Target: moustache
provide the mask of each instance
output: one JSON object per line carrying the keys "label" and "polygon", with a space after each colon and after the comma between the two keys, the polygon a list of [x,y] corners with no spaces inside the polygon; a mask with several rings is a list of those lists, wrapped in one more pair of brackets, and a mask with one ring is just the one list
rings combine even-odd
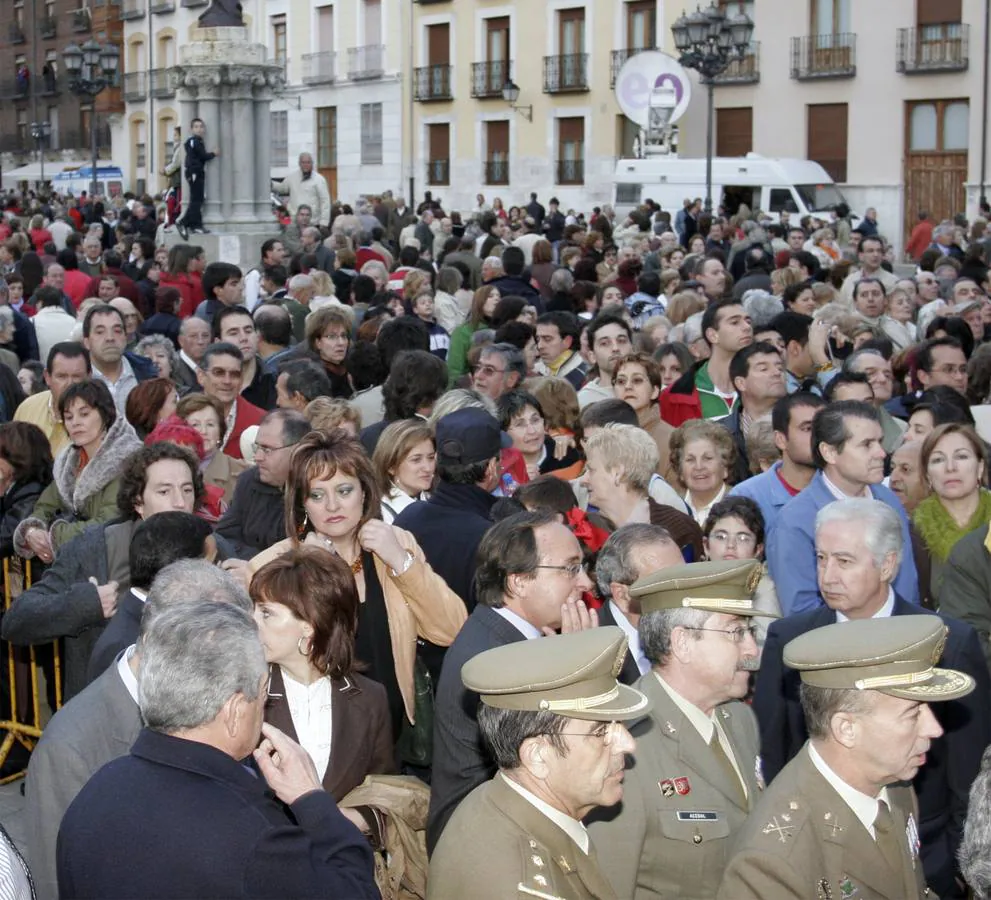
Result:
{"label": "moustache", "polygon": [[743,671],[754,672],[759,670],[760,662],[757,657],[749,657],[744,659],[738,664],[737,669]]}

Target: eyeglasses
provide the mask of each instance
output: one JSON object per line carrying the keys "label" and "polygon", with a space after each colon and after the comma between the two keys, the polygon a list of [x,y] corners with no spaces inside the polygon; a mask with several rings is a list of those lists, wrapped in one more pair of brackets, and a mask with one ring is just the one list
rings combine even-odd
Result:
{"label": "eyeglasses", "polygon": [[951,375],[958,374],[963,375],[967,373],[967,365],[957,365],[948,364],[937,367],[935,370],[936,372],[947,375]]}
{"label": "eyeglasses", "polygon": [[233,379],[240,379],[242,374],[241,369],[235,370],[231,369],[211,368],[209,371],[210,376],[216,379],[222,379],[226,378]]}
{"label": "eyeglasses", "polygon": [[505,374],[506,370],[504,369],[499,369],[489,364],[483,364],[475,367],[474,374],[480,374],[488,377],[494,375],[498,375]]}
{"label": "eyeglasses", "polygon": [[681,626],[687,628],[685,630],[721,633],[729,636],[732,642],[736,644],[742,643],[748,635],[752,638],[756,639],[757,629],[753,623],[749,625],[742,625],[732,629],[716,629],[712,628]]}
{"label": "eyeglasses", "polygon": [[539,564],[534,568],[539,568],[557,570],[565,572],[569,578],[577,578],[580,574],[586,570],[586,565],[583,561],[564,565],[555,565]]}
{"label": "eyeglasses", "polygon": [[744,533],[731,534],[725,531],[720,530],[714,531],[709,535],[709,541],[724,544],[731,544],[735,546],[743,547],[754,546],[756,543],[755,535]]}
{"label": "eyeglasses", "polygon": [[254,454],[256,457],[260,454],[265,454],[267,455],[288,447],[294,446],[294,444],[289,444],[278,447],[271,447],[253,442],[252,447]]}
{"label": "eyeglasses", "polygon": [[[603,741],[604,745],[609,746],[614,742],[619,731],[618,722],[603,722],[589,732],[571,732],[563,731],[554,733],[557,735],[599,739]],[[551,735],[544,735],[550,738]]]}

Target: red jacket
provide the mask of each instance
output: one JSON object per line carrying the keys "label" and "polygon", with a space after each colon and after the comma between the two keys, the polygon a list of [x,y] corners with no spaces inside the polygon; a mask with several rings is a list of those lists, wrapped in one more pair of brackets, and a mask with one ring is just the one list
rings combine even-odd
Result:
{"label": "red jacket", "polygon": [[702,418],[702,412],[701,403],[698,391],[695,385],[695,374],[698,366],[694,366],[688,371],[661,393],[659,400],[662,419],[673,427],[678,427],[686,421]]}
{"label": "red jacket", "polygon": [[77,269],[66,270],[63,289],[67,296],[69,296],[75,308],[78,309],[84,299],[88,296],[87,292],[91,279],[87,274]]}
{"label": "red jacket", "polygon": [[[124,297],[132,302],[137,310],[142,311],[145,307],[145,303],[135,282],[119,269],[108,269],[103,274],[115,277],[118,284],[118,296]],[[90,279],[83,299],[90,297],[97,297],[100,280],[103,276],[97,276]]]}
{"label": "red jacket", "polygon": [[171,275],[166,272],[161,272],[158,285],[172,287],[179,291],[181,298],[180,309],[178,315],[180,319],[184,319],[194,314],[198,301],[195,300],[193,283],[189,275],[185,274]]}
{"label": "red jacket", "polygon": [[918,260],[921,255],[932,243],[933,224],[928,219],[917,223],[914,227],[905,248],[911,259]]}
{"label": "red jacket", "polygon": [[250,403],[240,395],[237,400],[237,411],[233,427],[223,450],[226,455],[236,459],[243,459],[240,447],[240,437],[247,428],[253,425],[259,425],[266,414],[266,412]]}

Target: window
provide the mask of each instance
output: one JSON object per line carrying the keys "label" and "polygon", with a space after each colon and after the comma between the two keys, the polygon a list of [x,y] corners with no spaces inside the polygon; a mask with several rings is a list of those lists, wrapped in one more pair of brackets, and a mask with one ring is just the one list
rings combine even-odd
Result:
{"label": "window", "polygon": [[381,0],[363,0],[364,45],[378,45],[382,43],[382,34],[381,23],[382,17]]}
{"label": "window", "polygon": [[741,108],[724,108],[716,110],[716,156],[721,157],[742,157],[753,150],[753,110],[751,106]]}
{"label": "window", "polygon": [[486,122],[486,156],[484,178],[486,184],[500,185],[509,183],[509,121],[503,121]]}
{"label": "window", "polygon": [[166,36],[160,39],[157,60],[157,68],[173,68],[176,64],[176,45],[174,39],[170,36]]}
{"label": "window", "polygon": [[769,202],[768,207],[770,213],[779,213],[783,212],[794,213],[798,213],[798,207],[789,188],[772,188],[769,193]]}
{"label": "window", "polygon": [[808,106],[808,117],[807,158],[819,162],[835,182],[845,182],[847,178],[848,108],[846,103],[841,104],[821,104]]}
{"label": "window", "polygon": [[336,149],[337,113],[336,107],[325,107],[316,109],[317,119],[317,170],[334,169],[337,165]]}
{"label": "window", "polygon": [[427,33],[428,65],[432,67],[439,66],[446,66],[450,64],[450,27],[448,23],[427,26]]}
{"label": "window", "polygon": [[559,10],[559,54],[565,56],[575,55],[584,53],[585,43],[585,9],[581,8]]}
{"label": "window", "polygon": [[59,110],[58,106],[47,106],[47,120],[50,124],[51,128],[51,134],[47,146],[51,149],[60,149],[59,120]]}
{"label": "window", "polygon": [[285,16],[272,17],[272,44],[274,52],[274,59],[281,64],[285,65],[287,57],[287,28]]}
{"label": "window", "polygon": [[271,166],[276,167],[283,167],[288,166],[288,111],[271,111],[270,115],[271,129]]}
{"label": "window", "polygon": [[427,182],[432,185],[450,185],[450,128],[449,124],[428,124],[428,147]]}
{"label": "window", "polygon": [[656,0],[634,0],[626,5],[626,48],[632,50],[643,50],[652,48],[655,44],[656,28]]}
{"label": "window", "polygon": [[20,108],[17,112],[17,129],[19,141],[22,147],[28,147],[28,132],[27,111]]}
{"label": "window", "polygon": [[319,51],[334,51],[334,6],[325,6],[317,8],[317,45]]}
{"label": "window", "polygon": [[133,137],[135,148],[135,163],[138,168],[144,168],[147,164],[146,125],[144,121],[134,122]]}
{"label": "window", "polygon": [[558,119],[558,141],[559,145],[556,180],[556,184],[584,184],[583,164],[584,160],[584,117],[563,117]]}
{"label": "window", "polygon": [[[617,148],[616,157],[622,159],[634,158],[640,142],[640,127],[621,113],[617,118],[617,126],[616,130],[617,140]],[[639,203],[639,197],[636,202]]]}
{"label": "window", "polygon": [[755,21],[755,0],[720,0],[719,4],[726,15],[736,15],[741,13],[746,15],[753,21]]}
{"label": "window", "polygon": [[510,65],[510,17],[485,18],[485,59],[475,87],[475,96],[501,96],[503,85],[511,78]]}
{"label": "window", "polygon": [[382,107],[382,103],[374,103],[370,104],[361,104],[360,112],[361,118],[361,165],[381,165],[383,160]]}
{"label": "window", "polygon": [[909,115],[909,143],[908,148],[910,152],[966,152],[968,148],[969,130],[969,107],[966,101],[930,101],[911,104]]}
{"label": "window", "polygon": [[818,35],[831,35],[849,33],[851,28],[850,0],[812,0],[812,33]]}
{"label": "window", "polygon": [[163,142],[163,153],[161,158],[165,160],[166,163],[170,162],[174,149],[173,135],[176,122],[170,118],[163,118],[159,120],[158,131],[160,138]]}

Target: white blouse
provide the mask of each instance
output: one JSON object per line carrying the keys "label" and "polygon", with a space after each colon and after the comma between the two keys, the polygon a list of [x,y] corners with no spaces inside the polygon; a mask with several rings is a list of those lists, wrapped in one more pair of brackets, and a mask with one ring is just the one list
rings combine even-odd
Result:
{"label": "white blouse", "polygon": [[322,782],[329,763],[332,739],[332,685],[329,678],[323,676],[307,686],[296,681],[281,666],[286,699],[299,743],[312,759],[319,777]]}

